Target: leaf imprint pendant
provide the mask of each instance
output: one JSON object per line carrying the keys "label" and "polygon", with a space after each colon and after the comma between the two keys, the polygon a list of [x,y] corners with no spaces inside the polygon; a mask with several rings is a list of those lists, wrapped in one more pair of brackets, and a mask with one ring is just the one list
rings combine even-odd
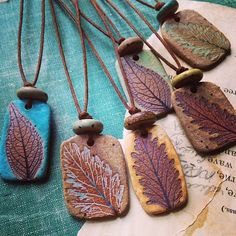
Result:
{"label": "leaf imprint pendant", "polygon": [[89,133],[94,132],[95,123],[99,121],[89,119],[78,121],[76,126],[84,129],[85,134],[76,128],[75,132],[80,135],[75,136],[62,143],[61,148],[61,162],[63,181],[64,195],[68,210],[73,216],[84,219],[91,219],[113,217],[123,215],[128,207],[129,199],[129,195],[126,168],[122,148],[118,140],[112,136],[95,134],[92,135],[93,142],[89,144],[91,138]]}
{"label": "leaf imprint pendant", "polygon": [[187,200],[187,190],[184,176],[178,155],[175,150],[170,140],[164,131],[160,126],[157,125],[147,128],[147,133],[144,137],[139,131],[133,131],[125,137],[125,148],[127,161],[132,183],[134,190],[142,206],[147,213],[152,214],[159,214],[175,210],[186,204]]}
{"label": "leaf imprint pendant", "polygon": [[[123,67],[133,96],[135,101],[135,105],[140,109],[146,111],[150,111],[154,113],[159,116],[164,115],[168,113],[172,110],[171,99],[172,86],[169,81],[169,77],[165,71],[161,63],[153,54],[150,50],[143,50],[136,54],[134,50],[132,55],[126,55],[121,58]],[[128,98],[126,86],[119,67],[117,62],[116,67],[120,80],[123,89],[125,93],[127,98]]]}
{"label": "leaf imprint pendant", "polygon": [[212,83],[208,82],[201,82],[194,86],[195,87],[189,85],[175,90],[172,96],[172,103],[177,115],[180,120],[182,125],[185,130],[188,137],[196,151],[203,153],[208,153],[220,150],[236,143],[236,114],[234,109],[219,87]]}
{"label": "leaf imprint pendant", "polygon": [[198,13],[192,10],[185,10],[175,13],[178,8],[178,4],[176,0],[170,0],[162,6],[159,10],[157,18],[161,24],[162,23],[161,29],[162,35],[165,40],[171,47],[176,54],[190,65],[197,68],[201,69],[206,70],[210,69],[215,66],[223,60],[230,52],[230,44],[229,40],[225,37],[223,33],[221,32],[206,19]]}
{"label": "leaf imprint pendant", "polygon": [[48,160],[48,151],[50,131],[50,107],[45,103],[47,100],[47,95],[41,90],[31,87],[24,87],[18,90],[17,94],[20,99],[32,99],[31,107],[26,108],[27,100],[17,100],[10,103],[5,117],[0,144],[0,174],[3,179],[11,181],[31,181],[41,179],[46,176]]}

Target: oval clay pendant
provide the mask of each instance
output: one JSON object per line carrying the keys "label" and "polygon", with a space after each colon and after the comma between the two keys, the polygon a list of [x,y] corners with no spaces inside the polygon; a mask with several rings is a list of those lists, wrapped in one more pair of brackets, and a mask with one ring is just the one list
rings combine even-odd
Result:
{"label": "oval clay pendant", "polygon": [[3,179],[13,181],[29,181],[41,179],[46,175],[48,160],[48,151],[50,131],[50,108],[46,103],[38,101],[32,102],[32,107],[26,110],[26,101],[22,100],[17,100],[10,103],[5,117],[0,144],[0,174]]}
{"label": "oval clay pendant", "polygon": [[187,190],[184,176],[178,155],[175,150],[169,138],[163,129],[160,126],[156,125],[146,129],[148,134],[143,136],[140,131],[133,131],[125,137],[125,152],[133,188],[144,210],[149,214],[159,214],[169,212],[177,209],[185,205],[187,201]]}
{"label": "oval clay pendant", "polygon": [[[123,67],[130,87],[131,92],[135,101],[136,107],[142,110],[152,112],[159,116],[169,113],[172,109],[171,101],[171,97],[172,87],[170,83],[170,78],[165,71],[161,63],[153,54],[150,50],[143,50],[137,54],[127,55],[121,58]],[[116,67],[122,87],[125,93],[127,98],[129,98],[125,83],[119,67],[117,62]]]}
{"label": "oval clay pendant", "polygon": [[161,27],[162,36],[165,40],[171,47],[176,54],[190,65],[195,68],[206,70],[210,69],[215,66],[223,60],[230,52],[230,43],[223,33],[221,32],[205,18],[195,11],[191,10],[184,10],[177,13],[172,17],[167,18]]}
{"label": "oval clay pendant", "polygon": [[60,152],[61,158],[61,164],[63,179],[64,196],[68,210],[75,217],[83,219],[90,219],[115,217],[124,214],[128,207],[129,199],[128,181],[127,180],[125,160],[121,145],[117,139],[111,136],[105,135],[93,135],[94,144],[92,146],[87,144],[90,135],[84,134],[85,135],[75,136],[67,140],[62,143]]}
{"label": "oval clay pendant", "polygon": [[183,87],[175,90],[172,95],[172,103],[178,117],[190,141],[197,152],[204,153],[208,153],[215,152],[234,144],[236,141],[236,114],[234,109],[219,87],[212,83],[208,82],[201,82],[193,87],[189,86]]}

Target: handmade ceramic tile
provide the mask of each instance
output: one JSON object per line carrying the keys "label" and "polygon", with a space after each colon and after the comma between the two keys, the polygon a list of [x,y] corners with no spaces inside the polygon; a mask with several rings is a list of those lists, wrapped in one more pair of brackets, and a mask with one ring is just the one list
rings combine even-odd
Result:
{"label": "handmade ceramic tile", "polygon": [[48,159],[49,140],[50,132],[50,108],[46,103],[38,102],[33,102],[32,108],[28,109],[25,108],[25,101],[19,100],[11,102],[6,113],[2,133],[0,145],[0,174],[3,179],[7,180],[30,181],[43,178],[46,174]]}
{"label": "handmade ceramic tile", "polygon": [[62,143],[61,148],[61,163],[63,179],[64,196],[68,210],[73,216],[84,219],[91,219],[113,217],[124,214],[127,209],[129,201],[129,194],[124,155],[120,143],[114,137],[105,135],[94,135],[94,145],[90,146],[87,143],[88,139],[88,135],[84,134],[85,135],[75,136]]}
{"label": "handmade ceramic tile", "polygon": [[230,44],[229,40],[225,37],[223,33],[221,32],[206,19],[198,13],[192,10],[184,10],[175,14],[175,17],[168,18],[161,27],[162,36],[167,42],[178,56],[184,60],[190,65],[197,68],[206,70],[212,68],[225,58],[230,52]]}
{"label": "handmade ceramic tile", "polygon": [[169,212],[177,209],[186,204],[187,200],[187,190],[184,176],[179,159],[174,147],[164,130],[159,126],[153,126],[149,128],[147,136],[142,136],[139,131],[133,131],[125,137],[125,152],[133,188],[142,206],[147,213],[152,214],[159,214]]}
{"label": "handmade ceramic tile", "polygon": [[172,99],[173,106],[189,139],[196,150],[201,153],[207,153],[219,150],[235,143],[236,141],[236,114],[234,109],[219,87],[212,83],[208,82],[200,82],[195,88],[187,87],[179,88],[173,92]]}

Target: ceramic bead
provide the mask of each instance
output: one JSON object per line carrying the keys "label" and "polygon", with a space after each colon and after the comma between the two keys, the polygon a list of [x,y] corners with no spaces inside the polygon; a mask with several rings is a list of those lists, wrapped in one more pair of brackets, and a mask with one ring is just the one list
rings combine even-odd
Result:
{"label": "ceramic bead", "polygon": [[140,128],[141,127],[145,126],[152,125],[157,119],[156,115],[152,112],[148,111],[142,111],[144,112],[139,112],[130,116],[128,116],[125,120],[125,121],[124,125],[126,129],[131,130],[135,130]]}
{"label": "ceramic bead", "polygon": [[39,101],[43,102],[47,102],[48,98],[48,96],[45,92],[40,89],[33,87],[23,87],[17,90],[17,94],[18,98],[22,100],[27,99]]}
{"label": "ceramic bead", "polygon": [[82,134],[91,133],[97,134],[101,133],[103,129],[103,125],[100,121],[92,119],[84,119],[76,121],[73,125],[73,132],[78,135]]}
{"label": "ceramic bead", "polygon": [[168,1],[158,10],[157,19],[160,23],[164,22],[169,16],[174,14],[178,9],[179,5],[177,1],[175,0],[170,0]]}
{"label": "ceramic bead", "polygon": [[131,37],[126,39],[119,45],[118,50],[119,54],[121,57],[126,55],[133,54],[137,54],[142,51],[143,47],[143,41],[138,37]]}
{"label": "ceramic bead", "polygon": [[172,81],[171,82],[173,87],[178,88],[193,84],[193,85],[197,83],[201,80],[203,76],[203,72],[199,69],[190,69],[188,70],[183,72],[173,77]]}

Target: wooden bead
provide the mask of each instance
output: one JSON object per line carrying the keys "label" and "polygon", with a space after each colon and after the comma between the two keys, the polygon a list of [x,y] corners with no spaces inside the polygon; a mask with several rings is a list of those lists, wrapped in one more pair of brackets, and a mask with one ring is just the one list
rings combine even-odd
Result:
{"label": "wooden bead", "polygon": [[144,112],[139,112],[132,115],[126,118],[125,121],[124,125],[126,129],[131,130],[135,130],[143,127],[144,126],[148,126],[154,124],[157,119],[156,115],[152,112],[148,111],[142,111]]}
{"label": "wooden bead", "polygon": [[91,133],[92,134],[98,134],[102,132],[103,130],[103,126],[102,122],[98,121],[99,120],[89,119],[84,119],[80,120],[77,120],[73,125],[73,132],[78,135],[83,134]]}
{"label": "wooden bead", "polygon": [[174,14],[178,9],[179,5],[177,1],[175,0],[171,0],[167,1],[163,6],[162,5],[160,9],[156,8],[158,10],[157,19],[160,23],[163,23],[169,16],[174,15]]}
{"label": "wooden bead", "polygon": [[33,87],[21,87],[21,88],[17,90],[17,94],[18,98],[22,100],[27,99],[34,100],[38,101],[47,102],[48,98],[48,96],[43,90]]}
{"label": "wooden bead", "polygon": [[137,54],[142,51],[143,47],[143,41],[138,37],[131,37],[126,39],[119,45],[118,50],[118,52],[121,57],[126,55],[133,54]]}
{"label": "wooden bead", "polygon": [[173,77],[173,79],[171,81],[172,86],[176,88],[180,88],[185,86],[193,84],[193,85],[199,82],[203,77],[203,72],[199,69],[190,69],[188,70],[183,72]]}

